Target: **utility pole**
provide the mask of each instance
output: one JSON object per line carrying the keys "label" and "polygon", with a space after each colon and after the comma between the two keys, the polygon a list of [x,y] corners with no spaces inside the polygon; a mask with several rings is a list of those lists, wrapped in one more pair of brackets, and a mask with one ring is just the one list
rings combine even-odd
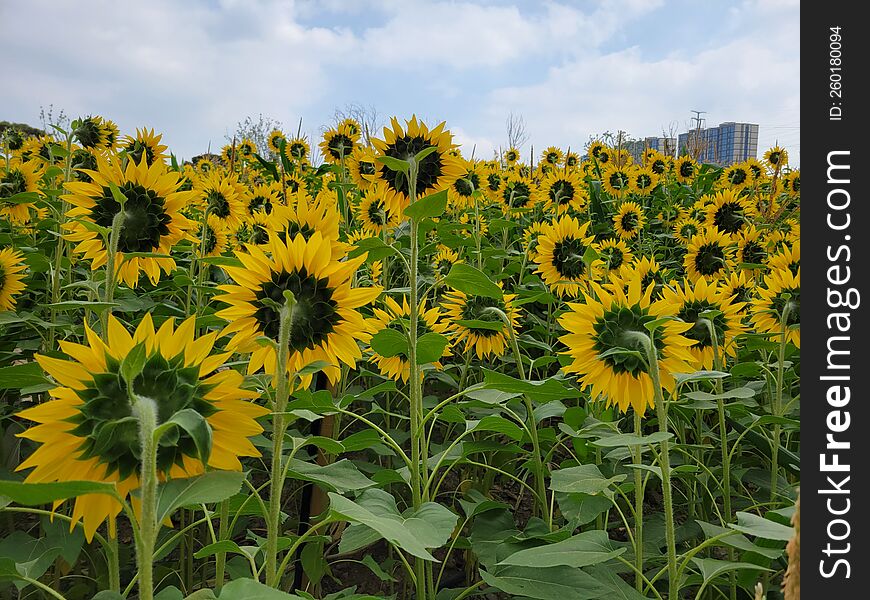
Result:
{"label": "utility pole", "polygon": [[705,121],[701,116],[702,114],[706,114],[707,111],[692,110],[689,112],[696,113],[692,120],[694,120],[696,125],[694,143],[696,148],[695,159],[700,159],[702,151],[704,151],[705,144],[702,142],[700,137],[702,121]]}

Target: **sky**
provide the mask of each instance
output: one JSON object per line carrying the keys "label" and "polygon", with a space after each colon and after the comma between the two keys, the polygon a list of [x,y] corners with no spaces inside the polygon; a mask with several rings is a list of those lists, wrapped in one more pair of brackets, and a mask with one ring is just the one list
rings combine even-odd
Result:
{"label": "sky", "polygon": [[263,114],[294,134],[301,118],[303,131],[315,140],[335,119],[335,112],[352,104],[375,108],[382,120],[417,116],[432,124],[444,120],[465,153],[485,158],[506,145],[506,118],[512,113],[523,118],[530,137],[522,152],[539,154],[548,145],[583,150],[592,135],[622,130],[632,137],[660,136],[664,130],[686,131],[694,110],[704,111],[708,126],[727,121],[759,123],[759,157],[776,142],[788,150],[793,167],[800,164],[799,110],[799,0],[604,0],[590,1],[298,0],[151,0],[142,3],[111,0],[0,0],[0,53],[4,58],[0,119],[39,125],[41,106],[75,117],[97,114],[113,119],[125,134],[144,126],[155,128],[176,155],[185,159],[221,147],[240,121]]}

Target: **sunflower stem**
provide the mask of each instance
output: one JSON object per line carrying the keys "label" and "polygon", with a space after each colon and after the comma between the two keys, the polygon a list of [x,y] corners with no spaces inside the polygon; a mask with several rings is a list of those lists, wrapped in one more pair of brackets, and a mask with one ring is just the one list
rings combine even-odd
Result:
{"label": "sunflower stem", "polygon": [[157,450],[159,440],[154,438],[157,427],[157,407],[152,399],[136,395],[132,410],[138,419],[141,449],[140,495],[141,505],[139,523],[139,534],[136,545],[137,562],[139,574],[138,587],[140,600],[153,600],[154,593],[153,584],[153,564],[154,550],[158,526],[156,514],[157,488],[158,483],[157,472]]}
{"label": "sunflower stem", "polygon": [[[113,303],[115,289],[117,282],[117,268],[116,263],[120,234],[125,218],[125,212],[122,208],[114,215],[108,241],[108,247],[104,295],[103,301],[108,304]],[[107,334],[109,318],[112,312],[111,306],[107,306],[103,313],[102,323],[104,336]]]}
{"label": "sunflower stem", "polygon": [[[408,357],[410,366],[409,379],[410,386],[411,482],[413,507],[416,511],[427,499],[427,490],[423,485],[428,479],[427,448],[425,448],[425,433],[422,429],[423,416],[422,397],[422,384],[417,356],[418,315],[419,311],[418,268],[419,257],[418,222],[411,216],[410,239],[410,316]],[[415,558],[415,597],[419,600],[427,600],[430,596],[427,581],[425,561],[421,558]],[[410,207],[416,202],[416,189],[418,170],[418,165],[414,157],[410,157],[408,175]]]}
{"label": "sunflower stem", "polygon": [[[778,352],[778,358],[776,384],[776,389],[772,409],[773,417],[781,416],[783,396],[785,351],[788,339],[788,320],[793,306],[790,302],[786,302],[783,311],[781,325],[781,334]],[[781,434],[781,423],[775,422],[773,430],[773,437],[771,451],[771,478],[770,503],[774,502],[778,493],[778,458]]]}
{"label": "sunflower stem", "polygon": [[[636,588],[638,592],[643,592],[644,581],[643,568],[644,563],[643,550],[643,518],[644,512],[643,507],[644,499],[643,476],[639,468],[635,468],[634,473],[635,489],[634,493],[635,499],[635,529],[634,533],[635,553],[636,577]],[[640,412],[634,411],[634,434],[639,437],[642,436],[642,425]],[[634,460],[638,465],[642,465],[643,455],[643,447],[639,445],[635,447],[635,455]]]}
{"label": "sunflower stem", "polygon": [[[61,207],[58,216],[58,236],[55,245],[54,269],[52,276],[51,303],[55,304],[61,301],[60,284],[62,276],[62,258],[65,252],[65,242],[63,235],[64,220],[67,210],[67,201],[61,196]],[[67,153],[64,170],[64,184],[70,181],[72,172],[72,132],[67,133],[66,148]],[[54,350],[55,337],[56,333],[55,328],[49,328],[48,350]],[[52,307],[50,323],[56,322],[57,309]],[[7,154],[6,167],[8,172],[10,162]]]}
{"label": "sunflower stem", "polygon": [[[220,503],[219,512],[219,522],[218,541],[222,541],[228,538],[231,532],[229,530],[229,500],[225,500]],[[224,579],[226,560],[226,552],[218,552],[215,558],[215,590],[218,595],[223,587]]]}
{"label": "sunflower stem", "polygon": [[117,535],[112,536],[107,524],[107,535],[106,554],[108,569],[108,574],[109,590],[117,592],[120,592],[120,578],[119,549]]}
{"label": "sunflower stem", "polygon": [[284,479],[282,465],[284,435],[286,427],[285,413],[290,391],[290,382],[287,371],[290,336],[292,327],[295,298],[289,290],[284,292],[285,301],[281,308],[275,377],[276,392],[273,407],[273,443],[272,452],[269,507],[266,550],[266,584],[278,588],[279,580],[277,565],[278,543],[281,526],[281,500]]}

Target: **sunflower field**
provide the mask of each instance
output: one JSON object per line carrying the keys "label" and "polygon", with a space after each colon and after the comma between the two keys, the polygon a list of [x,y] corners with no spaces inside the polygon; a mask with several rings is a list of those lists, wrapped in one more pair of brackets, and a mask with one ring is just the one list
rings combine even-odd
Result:
{"label": "sunflower field", "polygon": [[109,119],[90,115],[44,136],[26,137],[10,128],[0,140],[0,450],[0,598],[74,599],[497,599],[586,600],[799,598],[800,175],[781,148],[726,168],[647,150],[639,157],[596,140],[581,153],[552,147],[525,160],[515,147],[484,161],[458,148],[446,125],[394,119],[378,134],[347,118],[314,140],[272,132],[266,150],[247,139],[235,140],[220,155],[181,164],[151,128],[123,136]]}

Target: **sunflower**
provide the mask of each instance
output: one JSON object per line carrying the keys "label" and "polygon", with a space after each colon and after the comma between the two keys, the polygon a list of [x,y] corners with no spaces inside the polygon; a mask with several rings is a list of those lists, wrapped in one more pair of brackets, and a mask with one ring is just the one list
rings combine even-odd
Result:
{"label": "sunflower", "polygon": [[645,359],[646,351],[636,333],[651,336],[651,341],[656,348],[661,386],[672,393],[675,388],[674,373],[686,373],[695,371],[695,360],[688,349],[694,342],[682,335],[692,325],[674,320],[666,321],[650,334],[645,325],[669,315],[663,301],[651,302],[652,284],[642,291],[640,278],[635,276],[628,282],[617,280],[605,287],[592,283],[594,295],[584,294],[586,303],[568,303],[569,310],[559,318],[559,323],[568,332],[558,339],[569,349],[563,353],[572,359],[571,363],[563,367],[564,372],[578,374],[581,389],[591,388],[592,399],[604,399],[608,406],[617,404],[624,413],[631,405],[638,414],[644,413],[647,407],[654,407],[654,385]]}
{"label": "sunflower", "polygon": [[654,151],[654,153],[649,155],[645,160],[644,165],[652,171],[652,172],[660,177],[665,175],[670,169],[672,162],[672,158],[664,155],[657,151]]}
{"label": "sunflower", "polygon": [[[378,330],[392,329],[398,331],[404,335],[407,329],[410,316],[410,306],[407,296],[403,296],[401,305],[389,296],[384,299],[385,310],[377,307],[373,309],[375,317],[375,323]],[[406,354],[402,353],[389,357],[385,357],[372,350],[373,357],[382,375],[403,383],[408,381],[410,373],[410,363]],[[419,338],[428,333],[436,333],[447,336],[449,332],[449,325],[442,320],[442,315],[438,307],[426,308],[425,298],[419,303],[417,334]],[[444,347],[441,357],[448,357],[451,353],[449,344]],[[437,361],[431,364],[437,370],[443,370],[441,362]]]}
{"label": "sunflower", "polygon": [[[457,178],[464,174],[462,159],[450,154],[454,146],[450,132],[444,130],[445,122],[431,130],[413,116],[411,120],[406,122],[406,127],[402,127],[396,118],[391,118],[391,128],[384,128],[384,140],[372,138],[372,142],[380,155],[406,161],[428,148],[436,148],[419,162],[416,185],[416,197],[421,198],[450,187]],[[379,163],[377,177],[386,184],[386,203],[394,213],[401,215],[410,202],[408,178],[401,172],[391,170],[384,164]]]}
{"label": "sunflower", "polygon": [[12,160],[6,164],[6,168],[0,167],[0,215],[16,225],[25,225],[31,218],[30,211],[36,209],[34,202],[21,202],[11,203],[6,200],[18,194],[27,192],[42,195],[38,183],[40,175],[40,164],[35,160],[22,161]]}
{"label": "sunflower", "polygon": [[484,168],[482,176],[482,181],[481,188],[490,202],[499,202],[502,188],[505,180],[505,176],[501,170],[497,165],[491,165]]}
{"label": "sunflower", "polygon": [[448,197],[450,207],[455,210],[461,210],[470,207],[474,205],[474,192],[482,188],[484,181],[479,169],[473,161],[463,161],[463,172],[448,188]]}
{"label": "sunflower", "polygon": [[783,244],[782,248],[775,254],[770,257],[769,264],[772,270],[788,270],[793,274],[797,274],[800,268],[800,241],[799,239],[790,244]]}
{"label": "sunflower", "polygon": [[756,207],[744,196],[739,196],[739,192],[732,189],[727,189],[718,192],[710,198],[710,202],[706,207],[706,216],[705,223],[716,228],[721,232],[727,234],[735,234],[745,227],[756,214]]}
{"label": "sunflower", "polygon": [[236,143],[224,145],[221,151],[221,158],[225,165],[229,167],[234,164],[238,156],[237,145],[236,147]]}
{"label": "sunflower", "polygon": [[658,183],[659,177],[650,167],[639,167],[634,169],[631,174],[630,189],[633,193],[640,195],[649,195]]}
{"label": "sunflower", "polygon": [[373,150],[367,147],[358,145],[354,149],[350,156],[346,159],[346,165],[351,178],[360,190],[366,190],[372,187],[375,181],[378,164]]}
{"label": "sunflower", "polygon": [[288,197],[288,205],[282,208],[281,214],[283,219],[281,223],[276,223],[274,229],[277,237],[287,245],[300,233],[306,240],[311,239],[316,232],[320,232],[323,238],[332,242],[331,253],[332,260],[338,260],[346,249],[338,242],[340,233],[339,226],[341,219],[330,191],[322,191],[315,199],[303,191]]}
{"label": "sunflower", "polygon": [[369,193],[363,197],[356,212],[356,216],[361,223],[364,231],[372,236],[379,236],[383,233],[384,229],[391,229],[398,225],[399,221],[398,217],[392,213],[384,203],[382,194],[378,193]]}
{"label": "sunflower", "polygon": [[285,147],[285,156],[290,162],[305,163],[308,161],[310,154],[310,147],[306,139],[302,137],[298,137],[287,140]]}
{"label": "sunflower", "polygon": [[520,151],[514,147],[511,147],[503,153],[502,159],[508,167],[511,167],[518,163],[520,159]]}
{"label": "sunflower", "polygon": [[581,225],[575,218],[565,215],[559,219],[542,227],[542,231],[538,238],[535,260],[538,265],[538,272],[546,284],[560,296],[577,297],[596,276],[601,264],[599,258],[587,263],[585,255],[589,249],[598,250],[592,235],[586,235],[590,222],[586,222]]}
{"label": "sunflower", "polygon": [[743,162],[752,177],[752,184],[756,184],[765,178],[766,172],[764,164],[755,157],[750,157]]}
{"label": "sunflower", "polygon": [[162,163],[166,157],[167,146],[160,143],[163,134],[155,134],[154,129],[137,128],[135,137],[131,136],[126,136],[122,145],[122,149],[126,151],[132,162],[139,164],[144,156],[149,167],[156,162]]}
{"label": "sunflower", "polygon": [[770,167],[776,171],[780,171],[783,166],[788,164],[788,154],[786,150],[777,145],[769,149],[764,155],[764,160]]}
{"label": "sunflower", "polygon": [[721,232],[714,227],[707,227],[691,239],[687,248],[687,253],[684,259],[684,265],[686,272],[691,280],[695,281],[700,278],[715,279],[720,279],[726,276],[735,265],[733,242],[730,236]]}
{"label": "sunflower", "polygon": [[621,270],[624,266],[633,263],[634,256],[623,240],[610,238],[602,241],[598,245],[597,250],[602,262],[602,266],[609,272]]}
{"label": "sunflower", "polygon": [[730,298],[733,303],[748,303],[754,297],[757,284],[750,279],[748,279],[745,271],[733,272],[725,278],[720,280],[720,290],[724,298]]}
{"label": "sunflower", "polygon": [[281,144],[287,142],[287,138],[283,131],[276,128],[268,135],[267,142],[268,147],[275,155],[279,155],[281,151]]}
{"label": "sunflower", "polygon": [[466,226],[462,228],[474,235],[476,229],[480,236],[485,236],[488,232],[488,221],[485,215],[481,214],[477,215],[472,211],[470,211],[461,213],[458,219],[459,224]]}
{"label": "sunflower", "polygon": [[688,244],[694,236],[702,230],[702,225],[697,219],[686,216],[679,219],[674,225],[674,236],[684,244]]}
{"label": "sunflower", "polygon": [[47,163],[60,164],[65,159],[60,150],[61,147],[50,134],[28,138],[23,144],[20,155],[20,159],[25,162],[31,160],[40,160]]}
{"label": "sunflower", "polygon": [[570,168],[574,168],[579,166],[580,162],[580,156],[574,152],[570,151],[565,154],[564,162],[566,167]]}
{"label": "sunflower", "polygon": [[433,266],[437,282],[441,282],[450,271],[453,265],[464,262],[460,258],[459,253],[452,249],[440,244],[433,260]]}
{"label": "sunflower", "polygon": [[786,317],[786,339],[800,349],[800,268],[795,275],[789,269],[780,269],[770,273],[765,277],[764,286],[758,289],[758,297],[752,300],[751,314],[751,323],[758,332],[776,334],[772,339],[780,341],[783,329],[783,318]]}
{"label": "sunflower", "polygon": [[277,206],[281,204],[280,196],[281,192],[279,188],[274,184],[261,184],[245,189],[242,195],[241,201],[246,210],[247,217],[251,217],[260,211],[269,214],[273,212],[273,207]]}
{"label": "sunflower", "polygon": [[105,121],[101,116],[89,116],[84,118],[76,120],[74,123],[73,135],[83,148],[88,149],[110,149],[114,144],[117,134],[117,128],[111,128],[114,124],[109,121]]}
{"label": "sunflower", "polygon": [[536,204],[543,204],[546,211],[559,215],[568,211],[569,207],[577,211],[583,211],[587,200],[587,196],[580,175],[575,171],[555,170],[548,174],[536,189]]}
{"label": "sunflower", "polygon": [[752,224],[739,232],[736,237],[737,249],[737,253],[736,260],[740,263],[744,263],[758,265],[763,265],[766,261],[768,256],[761,232]]}
{"label": "sunflower", "polygon": [[633,157],[627,149],[623,148],[612,149],[611,160],[610,158],[609,164],[623,169],[627,169],[633,165]]}
{"label": "sunflower", "polygon": [[[247,369],[249,375],[262,369],[274,374],[277,357],[274,345],[261,345],[256,338],[263,335],[277,342],[280,323],[280,312],[276,306],[285,304],[284,291],[291,291],[295,298],[289,342],[288,373],[296,373],[304,367],[318,361],[325,361],[328,365],[323,370],[332,384],[339,380],[341,362],[353,368],[362,355],[358,343],[368,341],[375,330],[356,310],[372,302],[383,291],[380,287],[351,288],[354,273],[366,259],[365,254],[339,263],[333,256],[333,241],[316,231],[307,239],[300,233],[286,243],[274,235],[266,247],[247,245],[247,252],[235,252],[244,266],[224,268],[235,284],[218,286],[223,293],[215,298],[230,305],[215,314],[229,322],[222,334],[233,336],[226,347],[235,352],[252,353]],[[301,377],[303,388],[310,383],[311,375]]]}
{"label": "sunflower", "polygon": [[[600,164],[602,162],[600,159],[602,153],[606,153],[610,148],[603,142],[599,140],[595,140],[590,143],[587,149],[587,153],[589,158],[597,160]],[[603,162],[607,162],[606,160]]]}
{"label": "sunflower", "polygon": [[263,212],[257,212],[247,221],[248,235],[246,242],[255,245],[262,245],[267,244],[271,236],[275,235],[277,231],[282,231],[286,229],[287,225],[287,208],[283,205],[279,206],[270,214]]}
{"label": "sunflower", "polygon": [[[115,483],[119,495],[125,499],[139,486],[140,448],[137,422],[133,414],[127,382],[121,374],[123,361],[133,349],[143,347],[147,356],[140,374],[132,382],[132,392],[155,401],[160,424],[181,410],[194,410],[205,418],[212,432],[211,450],[206,462],[209,469],[241,470],[240,457],[256,457],[261,455],[248,439],[264,431],[255,419],[269,412],[249,401],[257,394],[242,389],[243,375],[232,369],[221,369],[230,353],[212,353],[216,332],[195,338],[195,317],[189,318],[176,328],[171,318],[156,330],[148,312],[132,336],[116,318],[110,316],[107,339],[102,341],[85,322],[86,346],[62,340],[59,345],[71,360],[36,355],[39,365],[60,384],[50,392],[53,399],[20,412],[17,416],[39,424],[17,435],[41,445],[16,470],[33,469],[24,481],[30,483],[83,480]],[[174,443],[160,446],[156,454],[159,479],[182,479],[202,474],[206,469],[189,434],[177,428]],[[83,495],[75,499],[71,528],[82,519],[86,538],[90,541],[99,525],[107,519],[111,537],[116,535],[114,518],[123,508],[110,495]]]}
{"label": "sunflower", "polygon": [[450,322],[450,330],[454,335],[454,342],[458,344],[465,341],[464,352],[474,351],[479,359],[504,356],[511,333],[497,311],[500,311],[506,315],[514,332],[518,328],[519,309],[514,306],[513,302],[516,296],[512,294],[504,294],[501,300],[482,296],[469,296],[459,290],[451,290],[445,295],[442,305]]}
{"label": "sunflower", "polygon": [[500,195],[500,202],[502,210],[505,214],[509,214],[526,210],[533,208],[536,202],[538,196],[535,192],[535,185],[532,179],[516,173],[507,176],[503,184]]}
{"label": "sunflower", "polygon": [[698,170],[698,164],[691,156],[685,155],[677,158],[675,165],[675,171],[677,179],[680,183],[691,183],[694,179]]}
{"label": "sunflower", "polygon": [[800,198],[800,169],[796,169],[789,172],[783,179],[784,186],[789,197],[794,198]]}
{"label": "sunflower", "polygon": [[359,137],[362,133],[362,129],[360,123],[356,119],[349,117],[343,119],[337,124],[336,129],[344,129],[349,132],[349,134]]}
{"label": "sunflower", "polygon": [[219,171],[215,170],[201,177],[196,185],[195,190],[208,213],[216,216],[221,219],[228,230],[235,230],[241,225],[247,212],[242,197],[244,190],[234,174],[225,175]]}
{"label": "sunflower", "polygon": [[[645,256],[635,257],[632,262],[627,262],[623,265],[618,274],[618,278],[624,283],[629,282],[635,277],[639,277],[641,282],[641,288],[645,290],[652,284],[654,287],[651,296],[652,300],[656,300],[660,298],[664,287],[664,279],[660,265],[655,259]],[[610,281],[614,281],[613,276]]]}
{"label": "sunflower", "polygon": [[179,191],[182,182],[178,173],[167,170],[162,161],[157,161],[148,166],[145,156],[138,165],[129,159],[124,168],[120,159],[114,155],[98,156],[98,170],[86,171],[92,182],[68,182],[63,185],[69,193],[61,197],[73,206],[66,215],[69,219],[67,239],[78,243],[74,250],[90,260],[92,270],[96,270],[107,263],[108,253],[102,236],[84,223],[91,223],[106,228],[111,228],[115,217],[123,208],[114,198],[110,184],[115,184],[126,199],[123,209],[125,217],[118,238],[118,255],[115,262],[116,274],[131,288],[137,285],[142,270],[154,285],[159,281],[161,270],[169,274],[175,267],[175,261],[168,257],[135,257],[125,260],[125,253],[154,253],[169,256],[172,246],[184,238],[193,225],[181,212],[198,194],[194,191]]}
{"label": "sunflower", "polygon": [[197,171],[202,174],[207,174],[214,170],[215,166],[214,162],[209,159],[200,159],[194,165]]}
{"label": "sunflower", "polygon": [[541,163],[545,163],[552,166],[557,166],[561,165],[564,158],[564,153],[558,147],[550,146],[542,152],[540,160]]}
{"label": "sunflower", "polygon": [[319,146],[324,159],[328,162],[334,164],[338,164],[352,153],[358,142],[360,137],[359,127],[346,123],[342,123],[335,128],[327,130],[324,134],[323,140]]}
{"label": "sunflower", "polygon": [[620,204],[617,214],[613,217],[614,227],[617,233],[621,239],[632,239],[638,236],[644,225],[645,221],[643,210],[640,205],[634,202],[624,202]]}
{"label": "sunflower", "polygon": [[[732,301],[730,296],[725,296],[717,283],[701,279],[694,283],[684,280],[681,284],[663,289],[663,300],[669,313],[692,326],[682,334],[695,342],[689,349],[695,359],[695,363],[708,370],[713,369],[714,353],[714,340],[708,324],[712,324],[716,339],[716,344],[724,365],[724,356],[736,357],[737,345],[734,337],[745,332],[745,328],[741,322],[741,312],[746,304]],[[707,311],[716,311],[717,314],[704,316]]]}
{"label": "sunflower", "polygon": [[229,246],[229,240],[227,231],[224,222],[214,215],[209,214],[207,218],[204,235],[201,223],[198,230],[197,236],[191,236],[196,256],[200,258],[220,256],[226,252]]}
{"label": "sunflower", "polygon": [[631,185],[631,178],[628,169],[620,167],[614,163],[603,170],[601,183],[603,188],[611,195],[616,197],[620,197],[630,189]]}
{"label": "sunflower", "polygon": [[738,163],[730,166],[725,169],[722,174],[722,178],[727,186],[733,190],[738,192],[745,188],[753,182],[754,178],[748,166],[743,163]]}
{"label": "sunflower", "polygon": [[237,156],[242,160],[249,161],[253,159],[257,149],[256,144],[248,138],[243,138],[239,143],[237,147]]}
{"label": "sunflower", "polygon": [[26,288],[23,282],[25,269],[24,258],[21,252],[10,248],[5,248],[0,251],[0,312],[13,310],[15,306],[15,296],[19,294]]}

